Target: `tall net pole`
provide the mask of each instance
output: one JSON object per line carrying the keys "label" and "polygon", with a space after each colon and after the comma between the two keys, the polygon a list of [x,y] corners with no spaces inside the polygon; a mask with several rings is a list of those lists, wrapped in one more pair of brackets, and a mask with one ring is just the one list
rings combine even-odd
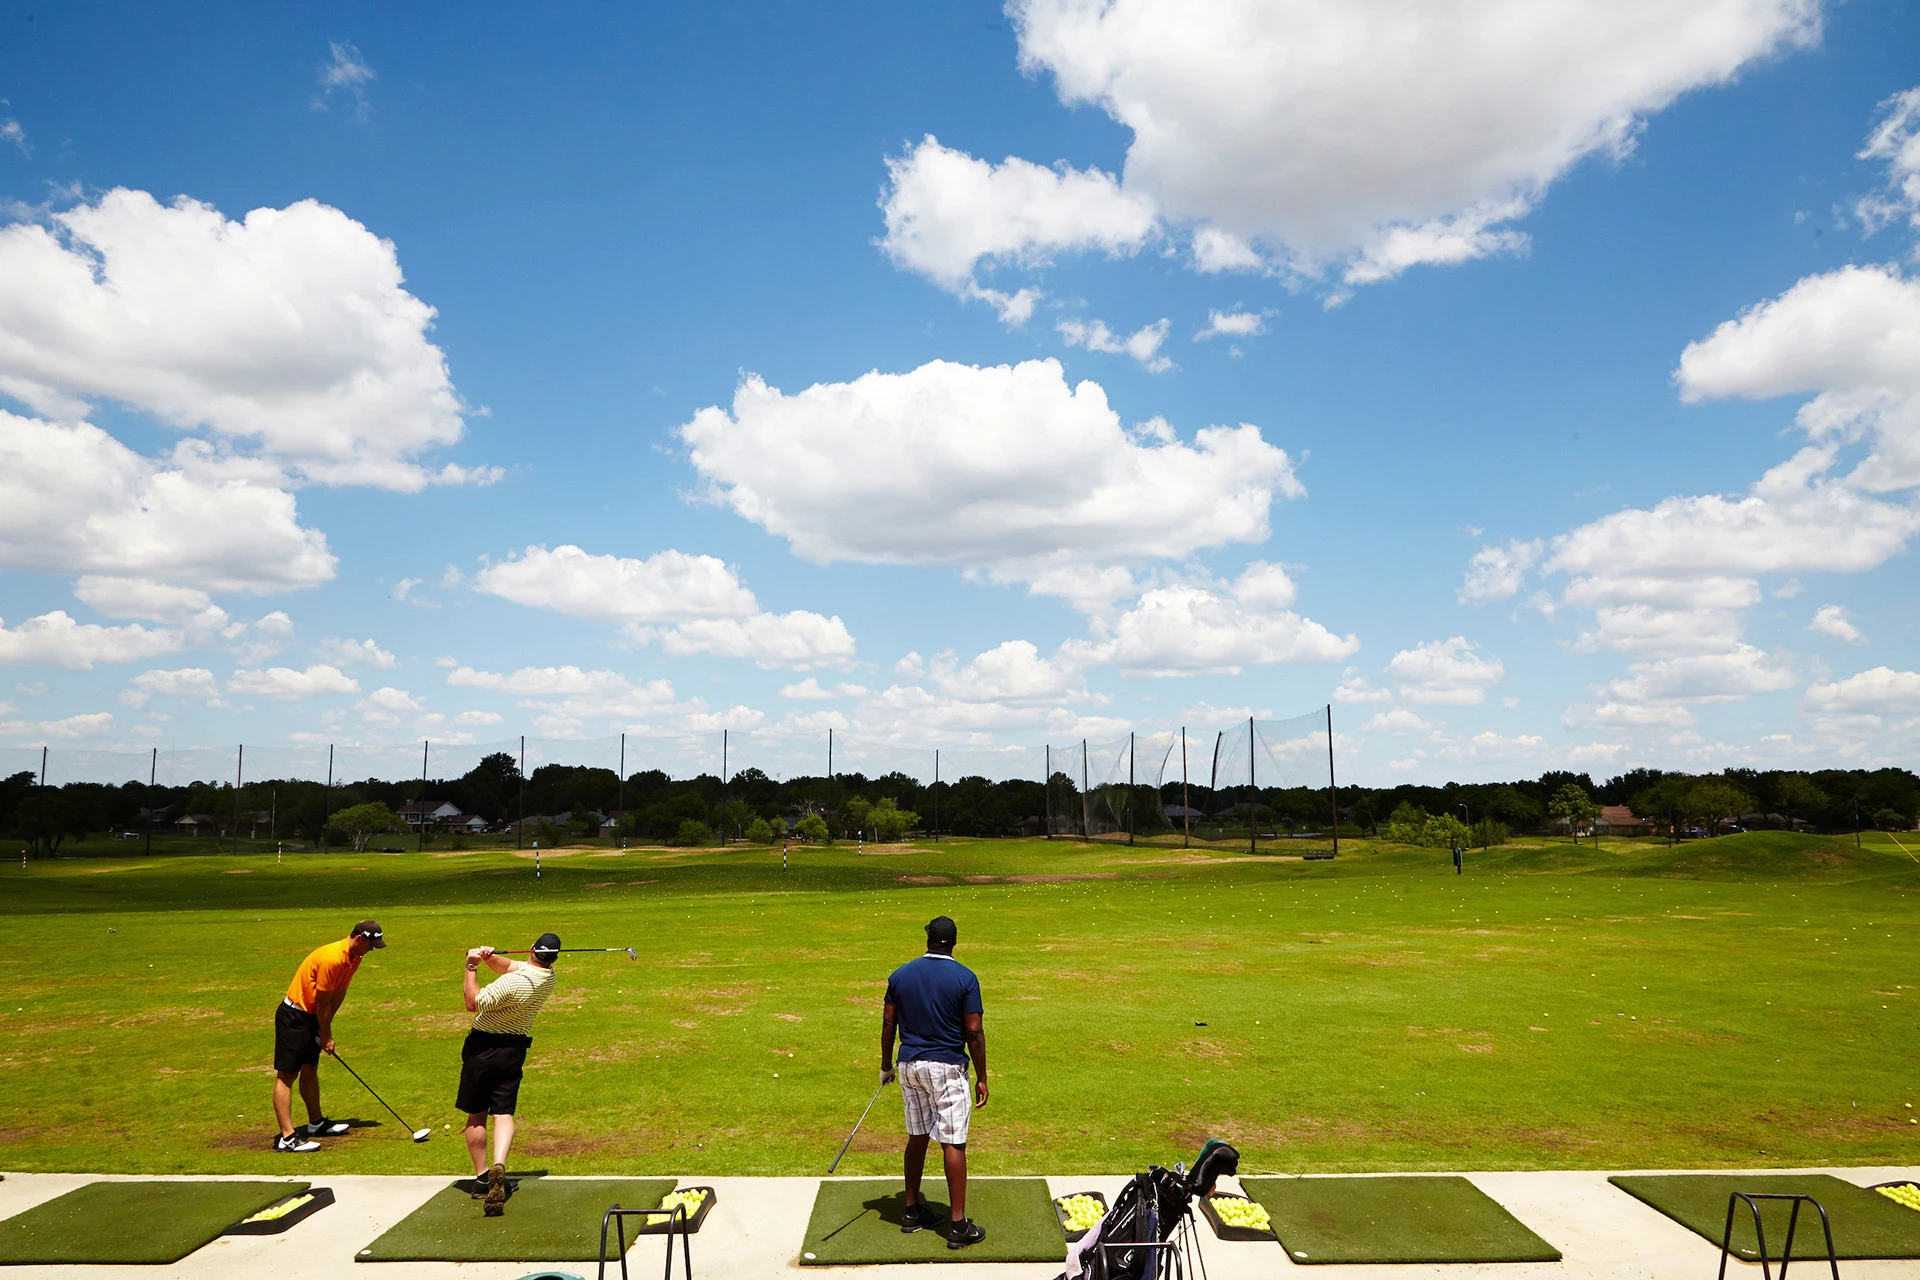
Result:
{"label": "tall net pole", "polygon": [[722,784],[721,797],[721,810],[719,823],[722,845],[729,843],[726,831],[728,788],[728,755],[729,731],[723,728],[723,760],[721,780]]}
{"label": "tall net pole", "polygon": [[1249,781],[1250,793],[1249,813],[1250,835],[1250,853],[1257,855],[1257,812],[1259,795],[1255,773],[1255,720],[1250,716],[1248,725],[1249,737]]}
{"label": "tall net pole", "polygon": [[937,843],[939,839],[938,830],[939,797],[940,779],[940,750],[936,748],[934,754],[934,778],[932,795],[933,799],[933,842]]}
{"label": "tall net pole", "polygon": [[516,849],[523,848],[525,835],[524,829],[525,753],[525,736],[521,734],[519,752],[518,809],[518,818],[516,824]]}
{"label": "tall net pole", "polygon": [[1082,822],[1081,837],[1083,842],[1090,839],[1091,802],[1090,773],[1088,765],[1088,749],[1087,740],[1083,738],[1083,783],[1081,791],[1082,797]]}
{"label": "tall net pole", "polygon": [[1330,703],[1326,709],[1329,770],[1329,782],[1332,828],[1332,851],[1337,857],[1338,849],[1338,829],[1339,815],[1337,797],[1337,783],[1334,771],[1334,745]]}
{"label": "tall net pole", "polygon": [[327,833],[330,822],[331,789],[333,784],[334,746],[330,742],[328,752],[327,780],[323,795],[323,820],[320,839],[321,850],[324,855],[329,852]]}
{"label": "tall net pole", "polygon": [[153,818],[153,792],[157,779],[157,747],[154,747],[150,759],[150,776],[148,792],[146,796],[145,853],[150,856],[151,849]]}
{"label": "tall net pole", "polygon": [[622,732],[620,736],[619,761],[620,759],[615,822],[616,826],[616,848],[624,851],[624,834],[622,825],[624,820],[624,783],[625,777],[624,758],[626,733]]}
{"label": "tall net pole", "polygon": [[239,832],[241,808],[241,793],[244,757],[244,744],[239,744],[237,751],[234,808],[233,852],[239,854]]}
{"label": "tall net pole", "polygon": [[[1054,749],[1051,742],[1046,749],[1046,784],[1041,789],[1041,802],[1046,813],[1046,840],[1054,839]],[[46,773],[46,763],[43,759],[40,763],[40,773]]]}
{"label": "tall net pole", "polygon": [[1137,798],[1134,789],[1136,784],[1135,769],[1135,734],[1129,732],[1129,773],[1127,818],[1128,816],[1128,843],[1131,847],[1135,842],[1135,831],[1134,810]]}
{"label": "tall net pole", "polygon": [[423,747],[421,773],[421,788],[416,810],[417,824],[417,853],[424,850],[424,837],[428,814],[425,809],[428,766],[429,740],[423,740]]}
{"label": "tall net pole", "polygon": [[1184,725],[1181,730],[1182,786],[1183,834],[1183,848],[1190,848],[1191,814],[1189,788],[1187,742]]}
{"label": "tall net pole", "polygon": [[828,739],[827,760],[827,776],[830,784],[834,776],[833,756],[834,742],[834,731],[830,726]]}

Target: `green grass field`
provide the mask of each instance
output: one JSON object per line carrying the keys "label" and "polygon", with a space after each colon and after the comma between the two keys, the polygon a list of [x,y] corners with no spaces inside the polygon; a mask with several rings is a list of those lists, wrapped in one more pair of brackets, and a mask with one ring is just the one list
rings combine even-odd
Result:
{"label": "green grass field", "polygon": [[[979,1174],[1122,1172],[1188,1155],[1210,1134],[1239,1144],[1247,1172],[1920,1164],[1913,1062],[1920,1057],[1920,865],[1890,843],[1769,833],[1690,843],[1518,844],[1470,856],[1465,878],[1435,852],[1346,844],[1338,862],[1306,863],[1218,850],[966,840],[882,855],[808,849],[783,874],[778,849],[586,851],[545,859],[543,880],[514,853],[78,858],[0,867],[0,907],[11,944],[0,956],[0,1160],[10,1170],[275,1173],[466,1173],[452,1100],[465,1021],[458,995],[467,945],[522,946],[550,927],[572,945],[636,946],[641,958],[566,956],[528,1068],[516,1164],[570,1174],[820,1174],[873,1088],[880,995],[888,970],[919,952],[919,926],[942,911],[961,923],[960,957],[982,975],[993,1101],[975,1120],[974,1163]],[[322,1065],[330,1114],[380,1121],[299,1160],[268,1152],[271,1013],[301,955],[371,913],[392,943],[366,960],[336,1028],[342,1054],[434,1141],[418,1147],[342,1070]],[[892,1174],[902,1127],[897,1101],[888,1095],[839,1172]]]}

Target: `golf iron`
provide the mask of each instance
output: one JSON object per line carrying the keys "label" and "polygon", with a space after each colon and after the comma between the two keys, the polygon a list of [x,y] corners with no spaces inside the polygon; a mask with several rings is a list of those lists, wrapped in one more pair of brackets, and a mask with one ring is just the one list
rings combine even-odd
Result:
{"label": "golf iron", "polygon": [[432,1134],[431,1127],[414,1129],[406,1124],[405,1120],[348,1064],[335,1052],[333,1056],[368,1092],[406,1128],[410,1130],[412,1141],[416,1143],[424,1143]]}
{"label": "golf iron", "polygon": [[884,1080],[881,1085],[877,1087],[875,1092],[831,1164],[828,1171],[829,1175],[833,1174],[857,1133],[885,1086]]}
{"label": "golf iron", "polygon": [[[633,947],[610,947],[608,948],[561,948],[549,954],[571,953],[605,953],[622,952],[631,960],[637,961],[637,955]],[[493,954],[504,955],[533,955],[533,950],[520,950],[506,951],[496,950]]]}

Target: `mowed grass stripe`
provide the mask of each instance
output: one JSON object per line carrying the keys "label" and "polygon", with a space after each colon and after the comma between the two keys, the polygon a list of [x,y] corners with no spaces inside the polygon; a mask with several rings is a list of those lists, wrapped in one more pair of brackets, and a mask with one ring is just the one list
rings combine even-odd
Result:
{"label": "mowed grass stripe", "polygon": [[[367,958],[336,1028],[342,1052],[414,1123],[435,1125],[437,1140],[416,1148],[344,1072],[321,1064],[329,1112],[386,1123],[328,1143],[301,1172],[458,1173],[459,957],[474,944],[523,945],[549,927],[575,945],[636,946],[642,958],[567,956],[530,1057],[516,1155],[561,1173],[808,1174],[823,1168],[868,1094],[885,974],[918,951],[920,925],[943,911],[961,922],[960,957],[983,978],[994,1095],[970,1147],[979,1174],[1125,1172],[1190,1154],[1207,1135],[1234,1139],[1252,1167],[1296,1172],[1920,1162],[1909,1063],[1920,1048],[1907,942],[1919,921],[1920,866],[1899,853],[1814,837],[1755,834],[1665,849],[1629,842],[1477,850],[1457,879],[1444,854],[1360,845],[1331,864],[1257,860],[1229,851],[960,840],[895,857],[805,849],[783,876],[777,848],[572,855],[548,861],[541,881],[512,853],[266,858],[64,859],[12,873],[0,906],[17,936],[60,936],[60,962],[0,953],[0,1127],[14,1168],[278,1174],[267,1111],[272,1008],[301,955],[369,913],[382,920],[392,946]],[[904,1135],[895,1099],[877,1109],[841,1170],[891,1176]],[[115,1137],[101,1116],[139,1117],[141,1143]]]}

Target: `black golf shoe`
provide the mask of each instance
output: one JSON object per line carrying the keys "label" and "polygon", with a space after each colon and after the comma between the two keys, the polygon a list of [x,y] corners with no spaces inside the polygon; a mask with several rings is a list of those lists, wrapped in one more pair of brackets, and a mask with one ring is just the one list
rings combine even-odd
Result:
{"label": "black golf shoe", "polygon": [[984,1229],[969,1219],[957,1219],[946,1232],[947,1246],[950,1250],[956,1250],[980,1243],[987,1237]]}
{"label": "black golf shoe", "polygon": [[921,1202],[907,1208],[901,1220],[901,1233],[913,1233],[925,1228],[939,1227],[945,1220],[945,1215],[925,1202]]}
{"label": "black golf shoe", "polygon": [[295,1134],[276,1137],[272,1148],[278,1153],[309,1153],[320,1149],[320,1144],[306,1137],[297,1131]]}

